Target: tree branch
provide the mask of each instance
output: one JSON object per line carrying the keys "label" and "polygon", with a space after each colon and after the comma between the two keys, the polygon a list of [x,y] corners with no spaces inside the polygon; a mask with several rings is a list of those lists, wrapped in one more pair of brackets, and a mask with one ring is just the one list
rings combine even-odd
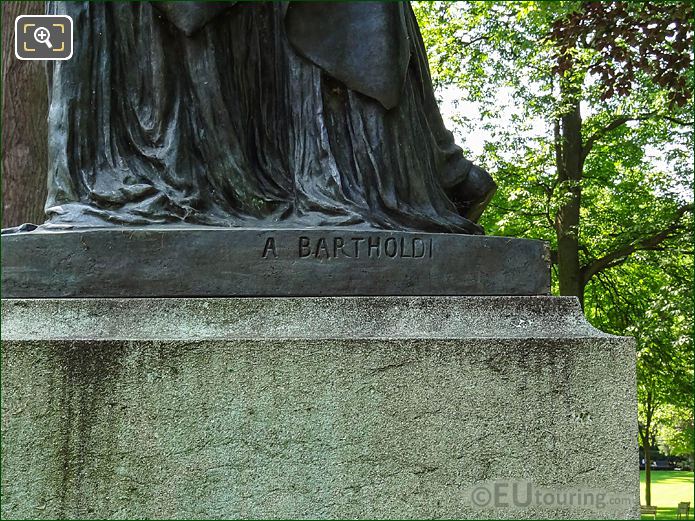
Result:
{"label": "tree branch", "polygon": [[640,238],[636,240],[617,248],[611,252],[599,258],[594,260],[581,268],[583,283],[585,286],[593,276],[605,270],[623,263],[636,251],[655,250],[662,249],[661,244],[664,241],[672,237],[675,232],[681,227],[681,219],[685,213],[693,212],[693,204],[689,204],[681,207],[677,210],[671,223],[663,229],[645,237]]}
{"label": "tree branch", "polygon": [[481,35],[476,37],[468,41],[461,41],[457,43],[459,43],[463,46],[465,47],[469,47],[475,43],[482,41],[486,41],[490,39],[489,35],[483,34]]}
{"label": "tree branch", "polygon": [[495,208],[518,215],[521,215],[525,217],[543,217],[546,215],[545,212],[525,212],[518,209],[510,208],[497,204],[489,204],[490,208]]}
{"label": "tree branch", "polygon": [[672,116],[664,115],[663,118],[673,123],[675,123],[679,125],[689,127],[693,125],[693,121],[688,121],[673,117]]}
{"label": "tree branch", "polygon": [[556,176],[551,185],[547,185],[543,183],[540,184],[544,190],[546,195],[545,204],[545,215],[550,227],[555,230],[556,226],[555,221],[551,218],[550,211],[551,203],[553,195],[558,183],[558,179]]}
{"label": "tree branch", "polygon": [[585,160],[593,148],[596,142],[604,137],[610,132],[631,121],[643,121],[655,118],[662,118],[678,125],[687,127],[693,125],[693,121],[687,121],[669,115],[659,114],[655,111],[635,116],[618,116],[605,126],[598,130],[588,138],[584,144],[581,157]]}
{"label": "tree branch", "polygon": [[582,158],[585,160],[593,148],[596,142],[604,137],[609,133],[630,121],[643,121],[651,118],[657,113],[653,112],[648,113],[636,116],[619,116],[614,119],[605,126],[598,130],[588,137],[582,148]]}

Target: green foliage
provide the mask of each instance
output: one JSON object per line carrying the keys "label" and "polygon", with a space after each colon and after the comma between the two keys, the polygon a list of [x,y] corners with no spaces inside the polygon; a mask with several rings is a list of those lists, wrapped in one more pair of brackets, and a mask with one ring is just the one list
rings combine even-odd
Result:
{"label": "green foliage", "polygon": [[[648,394],[655,428],[673,443],[688,417],[692,428],[693,225],[692,220],[693,159],[692,99],[682,82],[692,84],[691,57],[692,25],[673,28],[668,16],[683,17],[684,7],[675,1],[662,8],[646,2],[608,6],[593,5],[594,14],[576,15],[589,4],[578,2],[514,2],[415,2],[414,7],[428,52],[435,86],[458,89],[460,114],[453,115],[458,136],[481,134],[487,137],[482,153],[470,158],[490,171],[498,182],[498,192],[481,221],[489,234],[545,239],[556,249],[558,235],[557,212],[570,199],[575,182],[581,190],[580,224],[577,230],[585,311],[591,323],[610,333],[635,336],[637,341],[640,420],[644,424]],[[581,181],[559,181],[562,116],[573,101],[580,101],[583,160]],[[613,48],[604,36],[615,32],[612,22],[622,26]],[[672,70],[666,80],[658,66],[659,53]],[[604,35],[598,45],[592,35]],[[574,100],[560,94],[572,91]]]}
{"label": "green foliage", "polygon": [[692,463],[693,457],[693,442],[694,436],[693,415],[691,409],[666,405],[662,409],[657,420],[660,426],[658,438],[659,440],[659,447],[662,452],[670,456],[684,456],[689,458]]}

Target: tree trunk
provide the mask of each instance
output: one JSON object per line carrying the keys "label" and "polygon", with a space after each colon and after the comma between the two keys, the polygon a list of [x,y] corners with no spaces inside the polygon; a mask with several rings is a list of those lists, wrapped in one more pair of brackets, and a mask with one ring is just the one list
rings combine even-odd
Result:
{"label": "tree trunk", "polygon": [[652,461],[651,456],[651,443],[649,440],[650,435],[649,428],[645,428],[646,434],[643,440],[643,448],[645,456],[645,501],[647,506],[651,506],[651,465]]}
{"label": "tree trunk", "polygon": [[14,226],[27,222],[42,223],[44,219],[43,207],[46,199],[47,153],[47,89],[44,65],[42,61],[19,61],[14,54],[14,26],[16,16],[24,14],[45,14],[45,2],[4,1],[2,5],[2,190],[3,199],[2,227]]}
{"label": "tree trunk", "polygon": [[644,426],[638,430],[642,443],[645,459],[645,501],[647,506],[651,506],[651,449],[652,445],[651,440],[652,435],[651,430],[653,411],[652,394],[648,391],[646,398],[646,402],[644,405],[646,408],[646,416]]}
{"label": "tree trunk", "polygon": [[583,169],[582,144],[582,123],[578,93],[570,87],[564,87],[562,97],[568,107],[567,112],[561,116],[561,132],[560,159],[561,163],[558,167],[558,188],[561,194],[559,210],[556,215],[555,224],[558,242],[557,258],[560,295],[577,296],[583,306],[584,287],[579,258],[579,235],[581,196],[581,184]]}

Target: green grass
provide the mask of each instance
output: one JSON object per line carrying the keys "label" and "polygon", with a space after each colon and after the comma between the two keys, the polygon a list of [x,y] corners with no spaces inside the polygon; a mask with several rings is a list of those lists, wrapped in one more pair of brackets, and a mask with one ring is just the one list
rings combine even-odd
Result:
{"label": "green grass", "polygon": [[[694,476],[693,472],[678,471],[651,471],[652,489],[652,499],[651,504],[657,507],[657,519],[676,519],[677,506],[679,502],[690,502],[690,510],[689,519],[693,519],[693,513],[695,506],[693,491],[694,481]],[[640,471],[640,484],[641,504],[645,506],[645,471]],[[653,519],[653,516],[643,516],[642,519]]]}

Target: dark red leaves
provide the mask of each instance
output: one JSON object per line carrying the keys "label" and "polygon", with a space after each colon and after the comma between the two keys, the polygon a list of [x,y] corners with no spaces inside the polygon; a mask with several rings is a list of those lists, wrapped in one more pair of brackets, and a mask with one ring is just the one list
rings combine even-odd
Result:
{"label": "dark red leaves", "polygon": [[589,72],[598,76],[606,87],[601,97],[605,100],[614,96],[626,96],[631,92],[639,73],[646,74],[660,87],[666,90],[672,105],[682,106],[691,99],[691,88],[687,80],[692,64],[693,34],[693,5],[689,2],[584,2],[578,11],[573,12],[555,22],[549,36],[557,50],[555,72],[563,76],[574,67],[573,52],[580,49],[593,49],[598,56],[589,66]]}

